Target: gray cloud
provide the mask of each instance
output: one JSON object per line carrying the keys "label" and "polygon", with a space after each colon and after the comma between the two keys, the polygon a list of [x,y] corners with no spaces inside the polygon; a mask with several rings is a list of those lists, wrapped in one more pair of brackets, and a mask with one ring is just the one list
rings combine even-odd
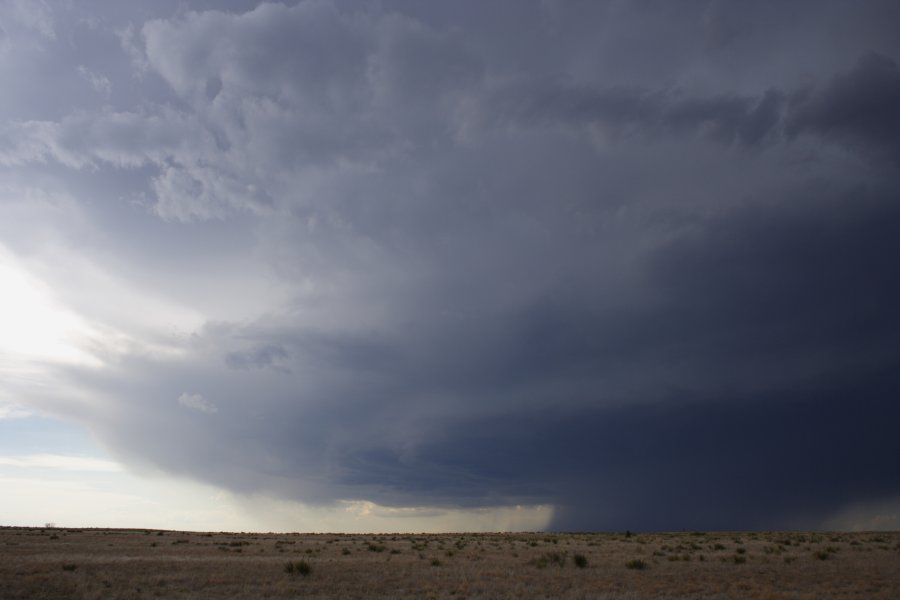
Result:
{"label": "gray cloud", "polygon": [[178,397],[178,404],[185,408],[209,414],[215,414],[218,410],[216,405],[204,397],[200,394],[192,394],[185,392]]}
{"label": "gray cloud", "polygon": [[791,100],[791,109],[787,127],[788,134],[792,136],[812,134],[835,140],[892,164],[900,157],[900,77],[900,68],[895,60],[887,56],[871,53],[862,57],[851,71],[838,75],[824,87],[796,92]]}
{"label": "gray cloud", "polygon": [[[118,62],[102,68],[75,55],[68,66],[109,77],[111,106],[79,105],[39,114],[11,111],[0,136],[2,176],[65,184],[86,224],[78,232],[57,220],[29,216],[26,230],[50,229],[112,281],[180,316],[171,328],[140,329],[144,317],[108,319],[89,307],[102,304],[53,268],[60,256],[2,229],[11,246],[51,273],[66,300],[121,335],[106,345],[107,369],[60,368],[54,377],[72,397],[38,393],[31,403],[84,422],[127,464],[162,469],[236,490],[322,503],[361,498],[389,506],[484,506],[545,503],[558,507],[557,528],[814,527],[847,504],[876,502],[899,492],[883,475],[896,469],[897,447],[883,427],[895,417],[899,285],[891,260],[898,252],[900,182],[892,170],[872,166],[896,154],[896,44],[878,23],[890,6],[825,3],[806,20],[811,4],[637,3],[387,4],[377,9],[343,1],[132,12],[105,27],[118,46]],[[835,28],[843,33],[825,52],[818,41]],[[213,398],[216,418],[201,413]]]}
{"label": "gray cloud", "polygon": [[541,87],[512,87],[499,93],[492,111],[515,126],[530,122],[561,123],[583,128],[600,126],[605,133],[617,136],[636,134],[653,137],[663,136],[698,135],[728,144],[738,142],[746,146],[752,146],[775,134],[780,121],[784,94],[776,90],[769,90],[760,98],[729,96],[715,96],[707,98],[687,97],[677,90],[607,89],[572,88],[548,83]]}

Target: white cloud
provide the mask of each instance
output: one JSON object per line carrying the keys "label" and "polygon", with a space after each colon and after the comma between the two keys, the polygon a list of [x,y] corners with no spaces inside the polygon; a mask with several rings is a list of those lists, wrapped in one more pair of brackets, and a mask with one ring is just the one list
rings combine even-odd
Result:
{"label": "white cloud", "polygon": [[[32,415],[32,413],[22,407],[12,404],[0,404],[0,420],[7,419],[11,419],[24,418]],[[0,367],[0,373],[3,373],[3,369]]]}
{"label": "white cloud", "polygon": [[0,329],[3,333],[0,343],[0,356],[4,369],[9,369],[11,364],[17,364],[24,369],[26,364],[47,361],[87,364],[96,364],[96,359],[84,350],[85,341],[95,335],[92,327],[79,316],[57,301],[48,286],[33,277],[19,265],[12,255],[0,245],[0,287],[4,291],[0,297]]}
{"label": "white cloud", "polygon": [[90,457],[72,456],[56,454],[34,454],[21,456],[0,456],[0,466],[7,466],[31,469],[47,469],[67,471],[96,472],[119,472],[123,470],[118,463],[108,460]]}
{"label": "white cloud", "polygon": [[209,414],[213,414],[219,411],[216,405],[199,394],[182,393],[178,399],[178,403],[182,406],[189,409]]}
{"label": "white cloud", "polygon": [[56,37],[53,14],[51,9],[44,0],[12,0],[11,4],[14,16],[19,23],[47,38],[52,39]]}
{"label": "white cloud", "polygon": [[80,64],[78,71],[82,76],[92,87],[96,91],[105,98],[111,94],[112,88],[112,82],[105,76],[97,73]]}

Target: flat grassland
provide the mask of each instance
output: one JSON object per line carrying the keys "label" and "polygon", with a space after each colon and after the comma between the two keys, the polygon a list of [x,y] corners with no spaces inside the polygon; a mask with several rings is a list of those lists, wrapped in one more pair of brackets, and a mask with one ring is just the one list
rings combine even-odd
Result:
{"label": "flat grassland", "polygon": [[833,598],[900,599],[900,532],[846,533],[751,532],[729,533],[582,534],[519,533],[515,534],[391,534],[383,535],[204,533],[145,530],[0,527],[0,595],[1,599],[94,598],[465,598],[641,598],[647,597],[812,599]]}

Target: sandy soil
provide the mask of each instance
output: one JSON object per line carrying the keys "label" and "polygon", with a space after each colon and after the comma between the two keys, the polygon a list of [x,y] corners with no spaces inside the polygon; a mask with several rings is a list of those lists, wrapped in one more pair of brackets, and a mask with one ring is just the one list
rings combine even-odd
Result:
{"label": "sandy soil", "polygon": [[0,596],[3,600],[57,598],[455,598],[740,598],[803,599],[837,598],[900,599],[900,533],[796,533],[556,534],[416,534],[374,535],[195,533],[147,530],[0,528]]}

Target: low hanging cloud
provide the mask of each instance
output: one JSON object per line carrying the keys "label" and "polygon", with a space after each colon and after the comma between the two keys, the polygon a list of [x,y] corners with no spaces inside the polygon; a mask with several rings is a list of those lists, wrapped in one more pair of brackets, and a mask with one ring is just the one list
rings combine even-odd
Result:
{"label": "low hanging cloud", "polygon": [[[801,24],[805,37],[778,26],[770,8],[736,10],[720,4],[672,8],[654,5],[514,3],[515,19],[493,20],[476,5],[450,9],[390,3],[364,10],[351,4],[309,1],[225,10],[183,10],[132,20],[108,34],[119,61],[104,68],[75,56],[84,73],[108,76],[110,105],[98,106],[96,88],[83,107],[9,119],[1,126],[0,166],[44,182],[66,181],[92,234],[57,236],[117,282],[159,296],[158,305],[202,317],[197,327],[155,325],[151,334],[118,320],[97,328],[105,369],[64,366],[53,371],[59,393],[35,392],[30,405],[87,423],[124,464],[161,469],[239,492],[319,504],[374,503],[396,516],[503,506],[554,507],[553,527],[562,529],[816,527],[848,506],[873,504],[900,493],[892,477],[900,451],[888,427],[896,418],[900,284],[892,260],[900,251],[900,178],[884,164],[895,154],[897,45],[878,25],[890,9],[826,3]],[[75,300],[85,301],[38,246],[30,259]],[[847,28],[840,45],[819,56],[819,35],[833,26]],[[657,31],[654,49],[643,43],[646,31]],[[783,56],[776,69],[759,56]]]}

